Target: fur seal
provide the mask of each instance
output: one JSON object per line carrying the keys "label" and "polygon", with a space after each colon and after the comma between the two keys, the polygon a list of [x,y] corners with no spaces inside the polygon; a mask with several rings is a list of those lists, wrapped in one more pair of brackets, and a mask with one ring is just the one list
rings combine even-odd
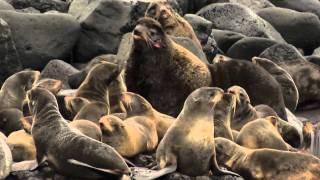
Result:
{"label": "fur seal", "polygon": [[152,106],[146,99],[139,95],[131,92],[124,92],[126,93],[122,93],[121,101],[123,106],[126,111],[126,116],[127,118],[137,116],[144,116],[155,121],[157,128],[157,132],[159,140],[161,140],[169,128],[173,123],[175,119],[175,118],[159,112],[152,107]]}
{"label": "fur seal", "polygon": [[37,162],[41,164],[44,160],[59,173],[68,176],[76,178],[94,179],[103,178],[121,178],[125,174],[130,174],[130,170],[121,156],[111,147],[103,143],[83,135],[71,129],[65,119],[63,118],[58,110],[58,106],[57,101],[54,95],[46,89],[38,88],[34,88],[27,92],[27,97],[29,108],[33,114],[32,135],[34,139],[37,151]]}
{"label": "fur seal", "polygon": [[178,37],[187,37],[194,41],[196,45],[202,49],[202,46],[193,29],[189,22],[182,17],[166,2],[152,2],[147,9],[145,15],[147,17],[149,17],[159,21],[162,26],[164,31],[166,34]]}
{"label": "fur seal", "polygon": [[161,177],[164,174],[170,173],[177,170],[178,172],[186,175],[195,177],[196,176],[208,175],[211,169],[214,175],[229,174],[235,175],[231,172],[222,171],[217,164],[215,155],[214,140],[213,136],[214,132],[213,110],[217,102],[219,102],[223,95],[223,90],[219,88],[202,87],[192,92],[187,98],[181,112],[161,141],[157,149],[156,154],[157,165],[160,169],[158,175],[151,178]]}
{"label": "fur seal", "polygon": [[115,148],[117,152],[119,152],[122,156],[127,157],[132,157],[141,153],[146,152],[151,152],[155,150],[158,144],[158,139],[156,125],[154,121],[145,117],[141,116],[137,116],[125,119],[124,121],[115,116],[109,115],[101,118],[99,122],[100,124],[100,128],[103,134],[103,142]]}
{"label": "fur seal", "polygon": [[82,119],[74,121],[73,121],[68,124],[70,128],[73,128],[78,130],[83,134],[89,137],[98,141],[102,141],[102,133],[99,126],[92,122],[87,120],[80,120]]}
{"label": "fur seal", "polygon": [[182,109],[184,101],[191,92],[198,88],[211,85],[211,75],[207,66],[199,58],[183,47],[175,43],[164,31],[160,23],[153,19],[145,17],[138,20],[137,24],[133,32],[133,39],[134,39],[132,51],[126,65],[126,83],[129,91],[139,94],[146,98],[154,108],[163,113],[173,116],[177,116]]}
{"label": "fur seal", "polygon": [[24,131],[25,130],[20,130],[14,132],[9,135],[7,141],[6,141],[11,150],[14,162],[19,162],[29,160],[35,160],[36,158],[36,149],[34,141],[31,135]]}
{"label": "fur seal", "polygon": [[80,110],[82,108],[91,102],[85,98],[80,97],[66,96],[64,98],[64,103],[67,110],[68,111],[70,112],[72,117],[74,118],[76,115]]}
{"label": "fur seal", "polygon": [[6,177],[10,174],[11,170],[11,166],[13,162],[12,157],[12,155],[10,149],[3,138],[0,137],[0,179],[6,179]]}
{"label": "fur seal", "polygon": [[63,82],[60,80],[53,79],[49,78],[43,78],[45,79],[41,79],[36,83],[35,87],[39,87],[42,88],[47,89],[54,94],[57,95],[60,90],[61,90],[63,86]]}
{"label": "fur seal", "polygon": [[235,95],[228,93],[224,93],[223,98],[219,101],[215,107],[214,114],[214,137],[223,137],[229,139],[233,141],[234,139],[232,133],[231,126],[231,122],[233,118],[235,112],[236,104],[236,99]]}
{"label": "fur seal", "polygon": [[241,175],[245,179],[292,179],[296,180],[303,179],[320,179],[320,160],[312,155],[301,153],[295,152],[291,152],[269,149],[249,149],[241,146],[227,139],[223,138],[215,138],[215,147],[217,155],[217,160],[220,164],[237,173]]}
{"label": "fur seal", "polygon": [[6,80],[2,86],[0,92],[0,108],[1,110],[7,108],[15,108],[20,110],[21,112],[23,109],[23,102],[25,98],[26,94],[26,92],[34,86],[38,80],[40,76],[40,72],[38,71],[25,70],[19,72],[12,75],[7,79]]}
{"label": "fur seal", "polygon": [[270,60],[264,58],[254,57],[252,60],[253,63],[263,68],[271,74],[277,81],[280,84],[284,98],[284,100],[286,107],[292,111],[294,111],[297,107],[299,100],[299,93],[294,81],[290,74],[284,69],[275,63]]}
{"label": "fur seal", "polygon": [[22,128],[22,125],[19,119],[23,117],[23,113],[19,109],[13,108],[5,108],[7,109],[0,110],[0,132],[3,132],[7,137],[11,132],[19,130]]}
{"label": "fur seal", "polygon": [[235,142],[240,145],[251,149],[257,149],[266,148],[289,151],[288,150],[292,149],[291,146],[286,143],[281,136],[278,130],[278,119],[275,117],[271,116],[264,119],[262,118],[257,119],[248,123],[244,125],[240,131],[238,136]]}
{"label": "fur seal", "polygon": [[100,102],[89,102],[91,103],[87,104],[81,108],[79,112],[76,115],[73,120],[76,120],[83,119],[91,121],[97,124],[99,124],[99,119],[103,116],[109,114],[110,110],[108,106],[105,105],[107,104]]}

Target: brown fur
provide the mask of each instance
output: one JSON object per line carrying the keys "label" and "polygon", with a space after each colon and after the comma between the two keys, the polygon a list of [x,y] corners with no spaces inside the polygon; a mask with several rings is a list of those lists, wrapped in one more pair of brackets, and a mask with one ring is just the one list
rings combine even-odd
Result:
{"label": "brown fur", "polygon": [[172,117],[161,113],[155,110],[152,106],[146,99],[139,95],[134,93],[128,92],[122,94],[122,96],[121,101],[127,114],[127,118],[137,116],[144,116],[149,119],[152,119],[156,124],[157,128],[157,132],[159,140],[160,141],[163,137],[167,131],[169,127],[174,123],[175,118]]}
{"label": "brown fur", "polygon": [[82,108],[91,102],[85,98],[80,97],[66,96],[64,98],[64,103],[65,101],[66,109],[72,114],[70,115],[74,117],[80,110]]}
{"label": "brown fur", "polygon": [[237,173],[241,175],[245,179],[251,180],[252,179],[270,179],[281,180],[285,179],[296,180],[304,179],[315,180],[320,178],[320,160],[312,155],[294,152],[290,152],[277,150],[267,149],[258,149],[254,150],[243,147],[227,139],[223,138],[215,138],[215,147],[217,154],[217,159],[220,164]]}
{"label": "brown fur", "polygon": [[191,92],[196,89],[205,86],[210,86],[212,81],[210,72],[207,66],[202,61],[189,51],[172,41],[168,35],[166,35],[162,28],[160,23],[150,18],[141,18],[138,22],[133,32],[134,41],[133,50],[127,63],[126,72],[126,81],[129,91],[137,93],[143,96],[151,103],[154,108],[163,113],[174,116],[177,116],[183,106],[184,101]]}
{"label": "brown fur", "polygon": [[149,4],[149,6],[145,14],[146,17],[150,17],[155,19],[160,22],[166,34],[178,37],[187,37],[191,39],[193,41],[202,49],[202,48],[201,44],[196,35],[191,25],[182,17],[176,12],[173,9],[168,3],[164,2],[154,2]]}
{"label": "brown fur", "polygon": [[102,133],[99,127],[99,126],[92,122],[87,120],[76,120],[78,121],[73,121],[69,123],[69,127],[74,128],[78,130],[83,134],[98,141],[102,141]]}
{"label": "brown fur", "polygon": [[87,120],[91,121],[97,124],[98,124],[100,118],[105,115],[109,114],[110,111],[108,106],[104,103],[100,102],[90,102],[90,103],[82,107],[79,112],[78,112],[74,118],[74,120],[84,119]]}
{"label": "brown fur", "polygon": [[40,79],[35,86],[38,87],[47,89],[54,94],[57,95],[57,93],[61,90],[63,86],[63,82],[59,80],[47,78],[43,79]]}
{"label": "brown fur", "polygon": [[6,141],[11,150],[14,162],[19,162],[29,160],[35,160],[36,158],[36,149],[34,141],[31,135],[24,131],[25,130],[20,130],[14,132],[9,135],[7,141]]}
{"label": "brown fur", "polygon": [[18,109],[14,108],[9,108],[1,110],[0,111],[0,132],[2,132],[6,135],[8,136],[11,132],[19,130],[22,128],[22,125],[20,121],[20,118],[23,117],[23,113]]}
{"label": "brown fur", "polygon": [[110,116],[105,116],[101,118],[100,123],[100,127],[102,131],[103,135],[103,142],[115,148],[122,156],[127,157],[132,157],[141,153],[146,152],[151,152],[155,150],[158,144],[158,138],[156,130],[156,125],[153,120],[147,118],[142,116],[137,116],[129,118],[123,121],[119,118],[115,116],[109,115]]}

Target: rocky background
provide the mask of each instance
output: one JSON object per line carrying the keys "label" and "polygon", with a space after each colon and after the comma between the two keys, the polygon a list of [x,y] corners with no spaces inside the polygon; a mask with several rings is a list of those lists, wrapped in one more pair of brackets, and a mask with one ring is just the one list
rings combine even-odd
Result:
{"label": "rocky background", "polygon": [[[104,54],[111,54],[126,55],[120,53],[128,50],[125,34],[132,31],[136,21],[143,16],[150,0],[15,0],[0,0],[0,84],[12,74],[27,68],[42,70],[42,77],[46,77],[63,80],[65,89],[71,88],[68,82],[68,76],[79,72],[84,65],[95,57]],[[277,61],[301,61],[320,66],[320,0],[169,0],[172,5],[193,27],[199,39],[204,45],[203,51],[195,46],[187,39],[176,39],[182,44],[193,52],[204,61],[211,62],[216,53],[220,53],[232,58],[247,59],[257,56],[268,58]],[[320,98],[315,96],[308,99],[300,99],[300,105],[297,114],[316,121],[320,114],[317,102]],[[52,172],[45,168],[40,172],[28,172],[13,174],[7,179],[52,179]],[[186,177],[172,175],[171,179],[191,179]],[[314,78],[320,80],[320,73]],[[146,156],[141,159],[147,161]],[[315,70],[319,73],[319,67]]]}

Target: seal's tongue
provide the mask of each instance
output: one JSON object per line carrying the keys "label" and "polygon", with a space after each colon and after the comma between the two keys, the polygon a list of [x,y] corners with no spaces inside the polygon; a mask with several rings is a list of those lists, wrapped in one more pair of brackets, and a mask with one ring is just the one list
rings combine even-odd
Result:
{"label": "seal's tongue", "polygon": [[161,48],[161,40],[157,40],[153,42],[153,47],[158,49]]}

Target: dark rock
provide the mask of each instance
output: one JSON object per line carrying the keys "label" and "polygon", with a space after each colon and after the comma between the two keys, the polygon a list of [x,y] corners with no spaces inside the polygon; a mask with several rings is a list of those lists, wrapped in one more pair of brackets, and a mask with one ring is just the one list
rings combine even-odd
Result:
{"label": "dark rock", "polygon": [[60,80],[63,82],[63,88],[66,89],[70,89],[68,82],[68,76],[79,72],[79,71],[69,64],[63,61],[59,60],[51,60],[45,67],[41,73],[41,78],[50,78]]}
{"label": "dark rock", "polygon": [[22,70],[22,64],[20,60],[20,58],[17,52],[16,47],[12,39],[12,34],[7,22],[0,18],[0,82],[1,84],[11,75],[21,70]]}
{"label": "dark rock", "polygon": [[210,63],[213,61],[214,57],[216,57],[217,54],[224,54],[224,52],[220,49],[219,48],[216,41],[215,40],[215,35],[213,29],[206,43],[203,47],[203,50],[206,55],[207,59]]}
{"label": "dark rock", "polygon": [[270,2],[271,2],[278,7],[287,8],[287,9],[291,9],[302,12],[310,12],[316,14],[319,18],[320,16],[320,1],[316,0],[270,0]]}
{"label": "dark rock", "polygon": [[205,7],[200,10],[197,14],[209,20],[213,23],[213,27],[217,29],[226,30],[230,30],[236,32],[238,32],[250,37],[262,37],[271,39],[280,42],[284,42],[282,36],[266,21],[261,18],[248,8],[242,5],[234,3],[218,3],[216,4],[212,4]]}
{"label": "dark rock", "polygon": [[7,0],[7,2],[11,4],[15,9],[22,9],[32,7],[40,11],[40,12],[44,12],[52,10],[56,10],[60,12],[67,12],[68,8],[68,3],[60,0]]}
{"label": "dark rock", "polygon": [[274,26],[274,28],[278,30],[286,41],[291,44],[298,48],[302,48],[306,54],[311,54],[315,48],[320,47],[320,22],[319,18],[315,15],[310,13],[303,13],[292,10],[281,8],[267,8],[258,12],[259,17],[260,16]]}
{"label": "dark rock", "polygon": [[[103,0],[95,0],[91,1],[81,0],[74,0],[70,6],[69,13],[75,17],[80,22],[82,29],[82,33],[76,49],[76,60],[79,62],[87,62],[98,55],[105,54],[114,54],[116,53],[123,34],[129,32],[131,32],[136,22],[139,18],[144,16],[145,11],[151,0],[129,0],[125,1]],[[170,0],[173,4],[174,0]]]}
{"label": "dark rock", "polygon": [[320,66],[320,54],[319,56],[317,55],[311,55],[313,56],[309,56],[305,57],[307,61],[311,62],[312,63]]}
{"label": "dark rock", "polygon": [[14,41],[19,55],[24,68],[41,69],[52,59],[58,59],[67,60],[71,58],[73,48],[78,38],[80,31],[80,26],[70,15],[64,14],[40,14],[20,13],[12,11],[0,11],[0,18],[4,19],[10,26],[12,33],[13,41]]}
{"label": "dark rock", "polygon": [[235,43],[245,37],[247,37],[246,36],[240,33],[230,31],[226,30],[223,30],[213,29],[214,38],[217,44],[217,45],[223,52],[227,52],[230,47]]}
{"label": "dark rock", "polygon": [[15,10],[13,6],[10,5],[10,4],[3,0],[0,0],[0,10]]}
{"label": "dark rock", "polygon": [[264,58],[271,60],[277,64],[290,61],[300,61],[305,62],[306,60],[295,47],[289,44],[284,44],[278,43],[280,44],[276,44],[266,49],[258,56]]}
{"label": "dark rock", "polygon": [[184,17],[190,24],[193,28],[197,37],[201,43],[203,45],[207,44],[205,43],[207,42],[212,30],[212,24],[211,22],[207,20],[202,17],[192,14],[186,14]]}
{"label": "dark rock", "polygon": [[253,57],[258,56],[266,49],[271,46],[277,43],[278,42],[268,39],[264,38],[252,37],[246,37],[242,39],[241,39],[231,46],[227,53],[228,56],[234,58],[242,59],[251,60]]}

